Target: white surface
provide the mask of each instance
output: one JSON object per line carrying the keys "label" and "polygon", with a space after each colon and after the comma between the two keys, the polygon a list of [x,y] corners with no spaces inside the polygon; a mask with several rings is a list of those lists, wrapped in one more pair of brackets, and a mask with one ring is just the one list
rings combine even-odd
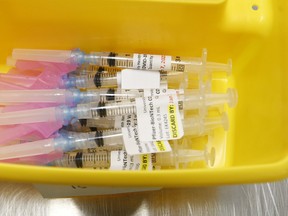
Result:
{"label": "white surface", "polygon": [[144,89],[144,97],[149,97],[149,96],[153,97],[157,96],[162,95],[177,94],[178,92],[178,91],[174,89],[160,88],[158,89]]}
{"label": "white surface", "polygon": [[160,95],[162,96],[135,98],[136,103],[137,115],[138,126],[139,136],[140,141],[157,141],[179,139],[184,135],[183,127],[178,105],[178,99],[176,95]]}
{"label": "white surface", "polygon": [[140,141],[138,134],[139,134],[137,126],[135,127],[126,127],[122,128],[123,142],[124,140],[125,149],[129,155],[134,155],[151,153],[166,152],[172,151],[171,147],[168,141],[148,141],[144,142]]}
{"label": "white surface", "polygon": [[[121,71],[121,88],[124,89],[149,89],[160,88],[160,72],[158,71],[153,71],[137,70],[129,69],[125,69]],[[118,75],[120,73],[117,73],[117,79],[120,79]]]}
{"label": "white surface", "polygon": [[68,216],[123,215],[133,216],[160,215],[172,215],[219,216],[283,216],[287,215],[288,207],[288,181],[283,181],[275,183],[247,185],[215,187],[180,189],[166,189],[158,191],[133,193],[127,194],[63,199],[43,199],[40,194],[31,185],[25,184],[18,184],[4,183],[0,184],[0,202],[1,216],[35,216],[63,216],[70,215]]}
{"label": "white surface", "polygon": [[142,54],[134,54],[133,57],[133,66],[135,69],[142,70],[171,70],[171,56],[160,55]]}
{"label": "white surface", "polygon": [[132,127],[137,125],[137,115],[133,114],[128,114],[130,115],[119,116],[115,116],[115,121],[114,128],[119,128],[130,127],[130,126]]}
{"label": "white surface", "polygon": [[111,163],[110,170],[152,170],[151,156],[150,154],[146,155],[128,155],[126,151],[122,150],[117,150],[119,151],[111,151]]}

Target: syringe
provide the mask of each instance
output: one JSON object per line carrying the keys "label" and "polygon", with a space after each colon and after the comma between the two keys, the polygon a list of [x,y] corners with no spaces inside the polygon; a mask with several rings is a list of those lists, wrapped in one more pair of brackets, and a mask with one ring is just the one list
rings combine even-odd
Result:
{"label": "syringe", "polygon": [[3,105],[17,103],[55,103],[61,105],[70,105],[82,103],[98,102],[115,101],[123,101],[135,98],[141,96],[141,93],[136,94],[136,92],[122,92],[121,90],[111,89],[99,89],[81,90],[75,89],[55,89],[33,90],[0,90],[0,104]]}
{"label": "syringe", "polygon": [[200,71],[216,71],[225,72],[229,75],[231,72],[231,60],[228,61],[228,64],[224,64],[211,62],[206,62],[207,54],[207,49],[203,50],[202,58],[188,58],[177,56],[142,54],[136,54],[109,52],[91,52],[90,54],[86,54],[78,49],[74,50],[52,50],[30,49],[13,49],[12,58],[19,60],[44,61],[51,62],[68,63],[80,65],[86,63],[93,64],[101,66],[105,66],[136,69],[147,70],[163,70],[183,72],[186,71],[196,71],[197,73]]}
{"label": "syringe", "polygon": [[[117,88],[121,87],[121,82],[122,78],[121,74],[121,69],[118,68],[118,71],[115,70],[115,68],[103,67],[99,67],[92,65],[88,65],[78,70],[78,75],[70,73],[66,79],[63,79],[63,85],[67,87],[88,88]],[[197,73],[200,76],[193,76],[196,74],[190,73],[185,73],[174,71],[163,71],[163,69],[160,73],[160,84],[165,85],[169,88],[178,88],[185,83],[186,88],[195,89],[199,89],[202,82],[207,83],[211,82],[211,72],[201,71]],[[132,74],[134,70],[130,70]]]}
{"label": "syringe", "polygon": [[[29,76],[21,74],[4,74],[0,75],[0,79],[3,87],[2,89],[26,89],[30,89],[35,83],[39,82],[44,87],[40,88],[39,86],[35,89],[60,88],[77,88],[81,89],[102,88],[115,88],[120,87],[118,84],[118,80],[121,85],[121,79],[119,78],[119,74],[110,68],[106,71],[102,71],[105,69],[102,67],[89,66],[94,70],[90,71],[83,69],[79,69],[78,71],[74,71],[61,77],[61,76],[50,76],[48,75],[43,77],[35,76]],[[160,83],[160,87],[164,85],[167,89],[167,73],[162,72]],[[181,73],[178,79],[179,80],[178,85],[175,79],[170,79],[170,86],[179,87],[181,78],[184,75]],[[174,76],[177,72],[169,74],[169,78],[178,78]],[[197,89],[197,80],[193,84]],[[121,69],[117,71],[121,74]],[[50,83],[53,82],[53,85]],[[96,68],[95,70],[92,68]]]}
{"label": "syringe", "polygon": [[[38,109],[10,112],[0,113],[0,125],[8,125],[19,124],[32,123],[56,121],[60,121],[66,124],[75,118],[78,119],[87,119],[103,117],[107,117],[120,116],[137,113],[136,103],[133,99],[128,101],[116,102],[108,102],[108,103],[100,101],[99,103],[78,104],[77,107],[51,107]],[[227,103],[230,107],[234,107],[237,103],[237,93],[235,89],[228,89],[227,94],[207,94],[201,93],[195,94],[188,94],[189,91],[184,92],[184,95],[180,95],[178,103],[180,110],[199,110],[202,115],[208,107],[221,105]]]}
{"label": "syringe", "polygon": [[[113,72],[103,71],[100,66],[97,70],[98,71],[84,70],[88,73],[83,73],[80,75],[69,75],[65,78],[63,80],[61,85],[67,87],[72,88],[70,87],[83,88],[119,88],[121,84],[121,71],[117,72],[118,73]],[[160,74],[160,84],[167,84],[169,88],[178,88],[185,81],[184,78],[185,78],[184,73],[178,72],[172,72],[162,71]],[[196,81],[187,82],[187,86],[192,88],[196,88],[200,85],[196,82],[200,82],[200,80],[194,80]]]}
{"label": "syringe", "polygon": [[[114,88],[121,87],[122,78],[121,74],[121,69],[117,68],[101,67],[91,65],[80,68],[76,71],[70,72],[69,74],[59,78],[56,82],[55,78],[53,81],[59,88],[79,88],[83,89],[90,88]],[[203,77],[191,76],[191,73],[174,72],[160,71],[160,81],[159,85],[164,85],[170,88],[178,88],[184,83],[187,88],[198,89],[201,84],[200,82],[210,82],[210,76]],[[1,74],[2,81],[10,83],[17,84],[17,83],[25,88],[27,88],[31,85],[38,80],[38,77],[31,77],[23,75],[11,74]],[[45,77],[45,80],[40,81],[45,83],[49,81],[49,77]]]}
{"label": "syringe", "polygon": [[[114,147],[123,146],[123,142],[122,133],[121,129],[113,129],[111,130],[90,132],[86,133],[68,132],[62,132],[58,137],[31,142],[14,145],[0,147],[0,160],[12,159],[14,158],[35,156],[36,155],[48,154],[50,152],[60,149],[64,152],[71,151],[77,149],[83,149],[107,146]],[[200,136],[209,133],[210,131],[220,127],[222,127],[227,131],[229,126],[229,121],[227,116],[225,113],[221,116],[204,118],[200,117],[194,117],[188,118],[184,120],[184,130],[185,136]]]}
{"label": "syringe", "polygon": [[[183,120],[184,132],[185,136],[193,136],[191,137],[201,136],[206,134],[213,130],[222,127],[226,132],[229,128],[229,120],[227,115],[228,114],[224,113],[220,116],[212,117],[205,117],[205,118],[198,116],[187,118]],[[86,132],[82,133],[76,132],[65,132],[65,136],[73,138],[81,136],[81,140],[87,140],[86,144],[84,144],[88,146],[81,146],[84,148],[91,147],[95,147],[95,142],[98,147],[105,146],[112,146],[120,144],[124,144],[123,139],[122,130],[119,128],[113,128],[115,129],[98,130],[91,132]]]}
{"label": "syringe", "polygon": [[[55,160],[51,164],[57,167],[83,168],[98,169],[111,169],[111,165],[113,164],[111,154],[121,155],[125,158],[125,162],[128,157],[133,157],[133,159],[129,159],[126,161],[137,161],[136,157],[144,157],[139,155],[129,156],[124,150],[112,151],[104,149],[90,153],[82,150],[74,152],[65,153],[62,159]],[[187,149],[178,147],[173,150],[174,151],[162,153],[155,153],[151,154],[152,169],[158,170],[168,168],[186,168],[188,164],[198,161],[204,161],[208,164],[213,164],[215,160],[216,154],[215,148],[208,149],[202,150],[197,150]],[[123,169],[124,166],[119,166],[119,169]],[[128,165],[124,167],[133,167]],[[118,169],[112,166],[112,169]]]}

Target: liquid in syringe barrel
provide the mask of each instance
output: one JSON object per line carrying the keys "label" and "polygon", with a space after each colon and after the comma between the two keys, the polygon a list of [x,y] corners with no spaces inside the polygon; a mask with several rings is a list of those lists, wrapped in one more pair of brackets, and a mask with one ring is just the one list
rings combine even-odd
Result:
{"label": "liquid in syringe barrel", "polygon": [[105,147],[105,149],[97,148],[91,148],[75,151],[64,153],[63,157],[60,159],[54,161],[53,164],[54,166],[59,167],[82,168],[99,169],[109,169],[110,165],[111,151],[121,150],[123,148],[118,146],[117,146],[115,147]]}
{"label": "liquid in syringe barrel", "polygon": [[158,55],[146,54],[138,54],[108,52],[91,52],[88,58],[90,63],[95,64],[101,66],[105,66],[125,68],[135,69],[142,70],[163,70],[183,72],[187,70],[189,65],[197,65],[201,64],[201,58],[183,58],[179,56]]}
{"label": "liquid in syringe barrel", "polygon": [[[54,161],[53,165],[57,167],[63,167],[97,169],[109,169],[116,162],[111,160],[114,158],[110,154],[116,153],[117,157],[113,159],[115,159],[118,161],[123,161],[123,165],[120,166],[122,170],[136,170],[133,168],[133,164],[137,163],[137,159],[135,157],[141,158],[142,156],[139,155],[129,156],[125,150],[119,149],[108,149],[102,148],[101,150],[95,149],[95,152],[87,152],[86,150],[82,150],[73,152],[69,152],[65,153],[61,159]],[[146,160],[152,165],[151,169],[176,168],[185,168],[189,163],[197,161],[204,161],[208,164],[214,165],[215,157],[215,150],[213,147],[210,151],[204,150],[180,149],[174,150],[170,152],[157,153],[147,154],[147,158],[149,154],[150,159]],[[120,155],[124,155],[123,156],[122,160]],[[125,168],[122,167],[126,164]]]}
{"label": "liquid in syringe barrel", "polygon": [[[57,167],[83,168],[94,169],[109,169],[111,165],[111,152],[114,151],[121,151],[121,149],[107,149],[103,148],[102,150],[95,149],[95,151],[93,152],[85,150],[70,152],[65,153],[63,157],[53,162],[53,165]],[[176,163],[175,158],[175,156],[173,152],[166,152],[168,153],[152,154],[152,160],[153,166],[158,168],[165,167],[174,167]]]}

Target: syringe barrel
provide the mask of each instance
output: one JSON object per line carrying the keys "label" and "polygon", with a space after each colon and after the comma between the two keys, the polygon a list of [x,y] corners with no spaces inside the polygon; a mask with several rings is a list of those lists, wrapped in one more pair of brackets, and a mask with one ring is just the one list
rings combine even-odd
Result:
{"label": "syringe barrel", "polygon": [[72,150],[93,148],[107,146],[123,146],[122,132],[121,129],[112,129],[110,130],[97,130],[89,132],[75,132],[65,131],[63,130],[60,132],[63,138],[64,136],[67,141],[68,141],[69,149]]}
{"label": "syringe barrel", "polygon": [[114,126],[117,124],[116,119],[118,117],[105,117],[103,118],[86,119],[85,120],[85,124],[84,126],[91,128],[99,128],[104,129],[117,128],[121,128]]}
{"label": "syringe barrel", "polygon": [[197,58],[189,57],[174,56],[164,55],[142,54],[134,53],[135,54],[127,53],[105,52],[92,52],[86,56],[86,62],[87,62],[101,66],[105,66],[136,69],[143,70],[164,70],[178,72],[187,72],[196,73],[202,76],[209,73],[214,72],[224,72],[228,75],[230,75],[232,70],[232,61],[228,60],[228,64],[211,62],[207,62],[207,50],[203,49],[201,57],[195,57]]}
{"label": "syringe barrel", "polygon": [[[121,84],[121,71],[120,71],[116,73],[115,72],[103,71],[99,72],[99,68],[98,71],[92,71],[78,75],[71,75],[67,77],[63,78],[63,85],[70,88],[73,87],[80,88],[84,88],[88,89],[93,88],[119,88],[119,84]],[[172,73],[172,72],[167,75],[167,72],[162,71],[160,75],[160,84],[162,84],[166,83],[170,87],[178,88],[182,81],[183,73],[176,72]]]}
{"label": "syringe barrel", "polygon": [[57,167],[63,167],[80,168],[105,169],[109,169],[111,160],[110,158],[111,154],[111,151],[121,150],[123,148],[119,146],[114,146],[112,147],[98,148],[94,148],[86,149],[70,152],[65,153],[61,159],[55,160],[52,164]]}
{"label": "syringe barrel", "polygon": [[[76,89],[70,90],[72,95],[73,102],[74,104],[85,103],[89,103],[110,102],[119,102],[128,100],[143,96],[143,91],[138,90],[132,91],[124,91],[120,89],[108,88],[110,89],[89,89],[82,91],[80,91]],[[69,99],[67,96],[67,100]]]}
{"label": "syringe barrel", "polygon": [[113,73],[104,71],[102,72],[92,72],[85,74],[80,75],[68,78],[69,79],[65,82],[67,83],[71,83],[73,79],[74,81],[74,86],[78,88],[103,88],[117,88],[118,84],[117,81],[117,77],[116,73]]}
{"label": "syringe barrel", "polygon": [[[55,161],[53,164],[59,167],[71,167],[84,168],[105,169],[109,169],[111,164],[111,151],[120,151],[126,153],[121,149],[114,149],[114,150],[103,148],[98,150],[96,148],[94,152],[88,152],[84,150],[77,151],[65,153],[63,158]],[[205,154],[207,152],[199,150],[183,149],[176,149],[171,152],[159,153],[155,153],[151,154],[151,162],[154,169],[173,168],[185,168],[189,163],[197,161],[206,161]],[[139,157],[137,155],[133,157]]]}
{"label": "syringe barrel", "polygon": [[111,102],[107,103],[103,102],[86,104],[81,104],[77,105],[76,111],[78,120],[79,119],[87,119],[103,117],[107,117],[120,116],[130,114],[136,114],[136,106],[135,101],[124,101],[122,102]]}
{"label": "syringe barrel", "polygon": [[91,119],[87,119],[85,122],[85,126],[88,127],[107,128],[120,128],[125,127],[136,126],[137,124],[137,115],[135,114],[131,114],[129,115],[120,116],[101,118]]}
{"label": "syringe barrel", "polygon": [[183,72],[188,70],[191,65],[197,65],[201,64],[202,60],[201,58],[183,58],[179,56],[158,55],[148,54],[142,54],[134,53],[136,54],[126,53],[104,52],[91,52],[89,56],[87,55],[86,61],[88,61],[92,64],[103,66],[126,68],[144,70],[163,70]]}
{"label": "syringe barrel", "polygon": [[108,151],[99,151],[92,153],[80,151],[75,151],[73,152],[65,153],[63,157],[61,159],[55,160],[52,164],[57,167],[61,167],[80,168],[103,169],[109,169],[110,165],[110,152]]}
{"label": "syringe barrel", "polygon": [[[74,76],[70,76],[64,80],[64,86],[69,87],[86,88],[118,88],[121,83],[121,77],[116,74],[117,73],[104,71],[100,73],[91,72],[86,74]],[[160,85],[166,84],[168,88],[176,89],[180,88],[184,84],[191,89],[197,89],[201,88],[201,80],[198,76],[194,77],[185,78],[184,73],[180,72],[173,72],[161,71],[160,78]],[[120,74],[122,72],[117,72]]]}

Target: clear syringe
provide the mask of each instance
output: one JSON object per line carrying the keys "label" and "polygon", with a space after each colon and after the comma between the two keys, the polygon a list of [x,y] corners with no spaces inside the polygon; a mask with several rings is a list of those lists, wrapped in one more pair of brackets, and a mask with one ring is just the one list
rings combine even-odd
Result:
{"label": "clear syringe", "polygon": [[[46,122],[50,122],[61,121],[64,125],[68,123],[73,119],[87,119],[103,117],[107,117],[120,116],[137,113],[136,102],[133,100],[126,100],[128,101],[116,102],[103,102],[95,103],[79,104],[75,107],[52,107],[28,110],[10,112],[0,113],[0,125],[9,125],[31,123]],[[234,107],[237,103],[237,91],[234,89],[228,89],[227,93],[223,94],[210,94],[190,92],[192,94],[188,94],[189,91],[185,91],[183,95],[178,96],[179,98],[178,104],[180,110],[198,110],[202,117],[208,107],[222,105],[227,103],[230,107]]]}
{"label": "clear syringe", "polygon": [[[69,75],[62,80],[61,86],[65,87],[88,88],[119,88],[121,83],[121,71],[117,72],[118,73],[113,72],[103,71],[100,66],[97,70],[98,71],[94,71],[84,70],[88,73],[83,73],[80,75]],[[184,80],[184,74],[180,72],[172,72],[162,71],[160,74],[160,84],[164,84],[164,83],[168,85],[168,88],[179,88],[179,87]],[[194,82],[198,82],[198,80],[197,80],[190,84],[188,81],[188,84],[192,87],[196,88],[199,86]]]}
{"label": "clear syringe", "polygon": [[[16,158],[27,157],[38,155],[47,154],[58,149],[64,152],[72,151],[73,150],[100,147],[106,146],[115,147],[123,146],[123,138],[121,129],[113,129],[111,130],[99,131],[84,133],[70,132],[62,131],[58,137],[31,142],[7,146],[0,147],[0,160],[4,160]],[[229,126],[229,121],[227,116],[225,113],[221,116],[204,118],[200,117],[194,117],[188,118],[184,120],[184,130],[185,136],[200,136],[208,133],[217,128],[222,127],[227,131]]]}
{"label": "clear syringe", "polygon": [[[198,116],[187,118],[183,120],[184,132],[185,136],[193,137],[205,135],[217,128],[222,128],[227,131],[229,128],[229,120],[227,115],[228,114],[224,113],[220,116],[212,117],[204,117]],[[82,141],[86,140],[85,142],[85,146],[82,146],[82,148],[91,148],[95,147],[95,143],[98,147],[105,146],[112,146],[122,144],[123,146],[123,137],[121,128],[114,128],[116,129],[97,130],[90,132],[83,132],[85,133],[63,131],[67,137],[73,138],[77,137],[81,137]]]}
{"label": "clear syringe", "polygon": [[[186,90],[182,91],[183,90],[176,91],[178,98],[178,104],[180,110],[198,110],[200,115],[203,116],[206,114],[209,107],[216,107],[227,104],[230,108],[235,107],[238,101],[238,95],[236,89],[228,88],[226,93],[205,93],[205,91]],[[115,103],[111,102],[107,103],[101,103],[102,107],[97,107],[93,108],[93,112],[92,117],[87,118],[87,122],[89,123],[89,127],[99,127],[101,126],[96,124],[104,117],[103,121],[100,124],[105,128],[110,127],[114,127],[113,125],[117,124],[116,120],[117,121],[124,116],[136,114],[136,106],[135,101],[131,100],[130,102],[121,102]],[[143,92],[139,91],[139,95],[143,96]],[[117,119],[113,118],[109,120],[109,117],[114,117],[117,116]],[[100,118],[100,120],[96,120]]]}
{"label": "clear syringe", "polygon": [[51,62],[56,62],[76,64],[80,65],[86,63],[93,64],[101,66],[105,66],[136,69],[147,70],[163,70],[183,72],[186,71],[194,71],[199,72],[200,70],[205,71],[217,71],[231,73],[231,60],[228,61],[228,64],[215,63],[206,61],[207,55],[206,49],[203,50],[202,58],[196,58],[175,56],[144,54],[133,54],[110,52],[91,52],[90,54],[86,54],[78,49],[74,50],[53,50],[31,49],[13,49],[12,58],[18,60],[44,61]]}
{"label": "clear syringe", "polygon": [[[68,123],[73,119],[90,119],[92,118],[120,116],[137,113],[136,102],[133,100],[126,100],[128,101],[116,102],[103,102],[95,103],[79,104],[75,107],[52,107],[28,110],[9,112],[0,113],[0,125],[9,125],[31,123],[46,122],[50,122],[61,121],[64,125]],[[188,95],[189,91],[185,91],[183,95],[178,96],[179,98],[178,104],[180,110],[199,110],[201,115],[203,116],[203,112],[205,113],[207,108],[213,106],[217,106],[222,105],[227,103],[230,107],[234,107],[237,103],[237,91],[234,89],[228,89],[227,93],[223,94],[210,94],[190,92]]]}
{"label": "clear syringe", "polygon": [[[92,65],[88,66],[84,65],[86,66],[81,68],[76,71],[72,72],[60,79],[58,84],[60,88],[97,88],[115,88],[120,87],[121,81],[122,80],[121,73],[121,69],[113,67],[112,68]],[[187,88],[198,89],[201,81],[205,82],[210,80],[211,76],[211,72],[206,70],[205,68],[200,69],[195,73],[200,76],[194,77],[192,72],[187,73],[183,73],[178,71],[166,71],[162,70],[160,74],[160,85],[167,85],[168,88],[178,88],[184,82]],[[14,80],[13,83],[18,81],[19,77],[12,75],[8,80]],[[20,76],[23,83],[28,77]],[[13,62],[15,63],[17,61],[8,60],[9,63]],[[6,74],[5,77],[8,78]]]}
{"label": "clear syringe", "polygon": [[[151,154],[152,169],[154,170],[172,168],[178,169],[179,168],[187,168],[188,164],[198,161],[204,161],[208,165],[213,166],[215,161],[216,153],[215,148],[201,150],[185,149],[187,148],[176,147],[173,151],[169,152],[159,153],[155,153]],[[65,153],[62,159],[55,160],[51,164],[57,167],[83,168],[98,169],[110,169],[112,164],[113,164],[111,154],[115,153],[117,155],[123,155],[123,158],[131,157],[124,150],[112,151],[104,149],[90,153],[80,150],[80,151]],[[132,160],[129,158],[128,161],[133,161],[137,161],[136,157],[142,157],[144,156],[134,155]],[[123,168],[123,166],[120,166],[119,169]],[[131,167],[130,165],[126,167]],[[112,165],[113,169],[115,169]]]}

